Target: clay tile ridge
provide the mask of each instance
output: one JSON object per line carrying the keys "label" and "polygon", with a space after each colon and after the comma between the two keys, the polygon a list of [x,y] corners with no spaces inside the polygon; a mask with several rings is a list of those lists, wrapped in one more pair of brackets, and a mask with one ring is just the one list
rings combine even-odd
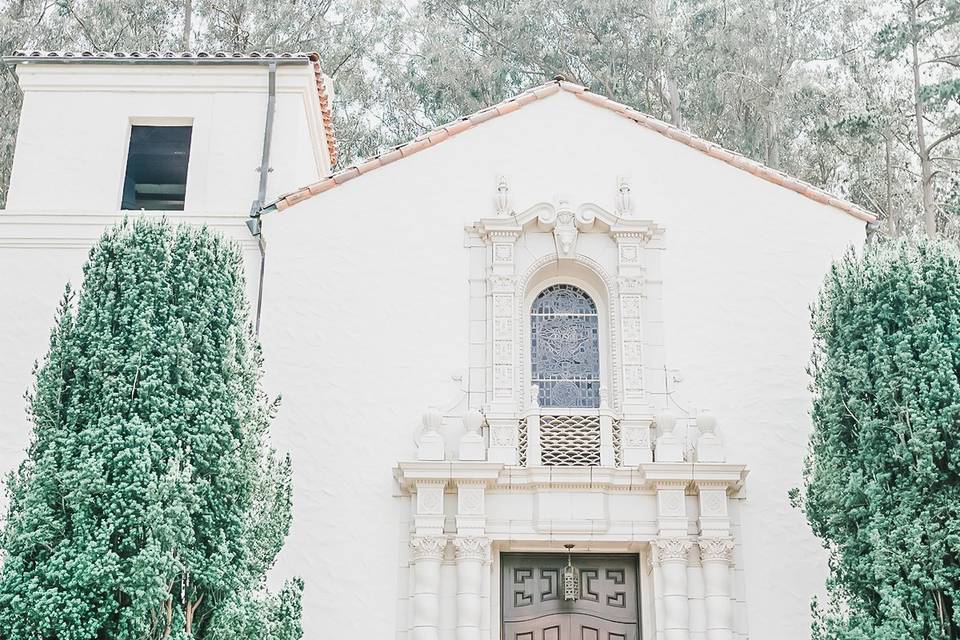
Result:
{"label": "clay tile ridge", "polygon": [[825,191],[684,131],[674,126],[637,111],[628,106],[591,92],[587,88],[562,80],[556,80],[525,91],[498,104],[481,110],[439,127],[393,149],[360,161],[349,167],[326,176],[316,183],[284,195],[264,207],[263,211],[274,210],[281,211],[304,200],[377,168],[414,154],[499,116],[513,112],[532,102],[563,90],[590,103],[612,111],[642,126],[699,151],[704,154],[825,205],[837,209],[866,222],[876,222],[877,216],[853,203],[842,200]]}
{"label": "clay tile ridge", "polygon": [[16,50],[8,60],[26,59],[52,62],[63,58],[97,61],[158,61],[225,60],[229,62],[261,61],[275,59],[306,60],[313,70],[325,135],[325,142],[330,158],[331,165],[335,164],[337,156],[336,141],[333,130],[331,105],[326,86],[325,78],[321,68],[319,54],[315,52],[301,53],[279,52],[192,51],[184,52],[176,51],[78,51]]}

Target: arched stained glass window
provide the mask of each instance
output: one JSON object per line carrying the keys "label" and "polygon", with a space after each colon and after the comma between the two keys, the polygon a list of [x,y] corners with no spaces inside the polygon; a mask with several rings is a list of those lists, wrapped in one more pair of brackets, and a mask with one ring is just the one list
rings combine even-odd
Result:
{"label": "arched stained glass window", "polygon": [[541,407],[595,408],[600,406],[600,383],[598,317],[596,306],[591,298],[579,288],[564,283],[546,288],[536,297],[531,310],[531,382],[539,386],[539,402]]}

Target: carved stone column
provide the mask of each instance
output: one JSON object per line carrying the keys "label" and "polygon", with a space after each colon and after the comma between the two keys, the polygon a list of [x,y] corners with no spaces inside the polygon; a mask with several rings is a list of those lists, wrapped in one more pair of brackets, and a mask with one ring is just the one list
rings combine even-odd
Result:
{"label": "carved stone column", "polygon": [[690,640],[689,627],[689,613],[687,569],[689,553],[693,544],[686,538],[659,538],[651,542],[653,549],[653,561],[659,565],[662,582],[663,619],[661,626],[664,640]]}
{"label": "carved stone column", "polygon": [[734,545],[733,540],[729,538],[700,538],[699,544],[703,569],[705,602],[706,606],[707,640],[733,640],[733,621],[730,594],[730,567]]}
{"label": "carved stone column", "polygon": [[440,567],[447,541],[444,536],[416,536],[410,539],[410,553],[414,576],[412,592],[412,640],[439,640],[440,604]]}
{"label": "carved stone column", "polygon": [[700,557],[700,551],[698,545],[692,545],[689,553],[687,570],[689,613],[689,633],[690,640],[706,640],[706,615],[704,595],[704,583]]}
{"label": "carved stone column", "polygon": [[486,537],[456,537],[454,542],[457,572],[457,621],[456,636],[457,640],[479,640],[482,624],[482,601],[483,571],[490,544]]}

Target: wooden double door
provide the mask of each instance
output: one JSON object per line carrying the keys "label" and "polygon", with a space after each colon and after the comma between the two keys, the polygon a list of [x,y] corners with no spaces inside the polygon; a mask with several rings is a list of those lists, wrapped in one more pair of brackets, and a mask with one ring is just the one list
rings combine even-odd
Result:
{"label": "wooden double door", "polygon": [[564,599],[562,573],[567,563],[567,554],[501,554],[502,627],[504,640],[640,640],[637,555],[572,554],[572,565],[579,573],[579,597],[573,601]]}

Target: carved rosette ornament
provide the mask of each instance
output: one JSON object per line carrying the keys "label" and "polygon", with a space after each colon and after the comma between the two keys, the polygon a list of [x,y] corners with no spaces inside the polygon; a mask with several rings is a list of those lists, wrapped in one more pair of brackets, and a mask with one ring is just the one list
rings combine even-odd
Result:
{"label": "carved rosette ornament", "polygon": [[426,560],[424,559],[442,560],[447,543],[446,537],[440,536],[418,536],[410,539],[410,556],[413,561]]}
{"label": "carved rosette ornament", "polygon": [[733,558],[734,541],[729,538],[701,538],[698,542],[700,548],[701,558],[703,562],[724,562],[728,563],[732,562]]}
{"label": "carved rosette ornament", "polygon": [[685,538],[666,538],[652,541],[651,544],[653,551],[653,559],[655,564],[680,563],[686,564],[687,562],[689,553],[693,545],[691,541]]}
{"label": "carved rosette ornament", "polygon": [[485,537],[458,537],[453,540],[455,552],[455,556],[457,560],[468,560],[487,561],[490,545],[489,539]]}

